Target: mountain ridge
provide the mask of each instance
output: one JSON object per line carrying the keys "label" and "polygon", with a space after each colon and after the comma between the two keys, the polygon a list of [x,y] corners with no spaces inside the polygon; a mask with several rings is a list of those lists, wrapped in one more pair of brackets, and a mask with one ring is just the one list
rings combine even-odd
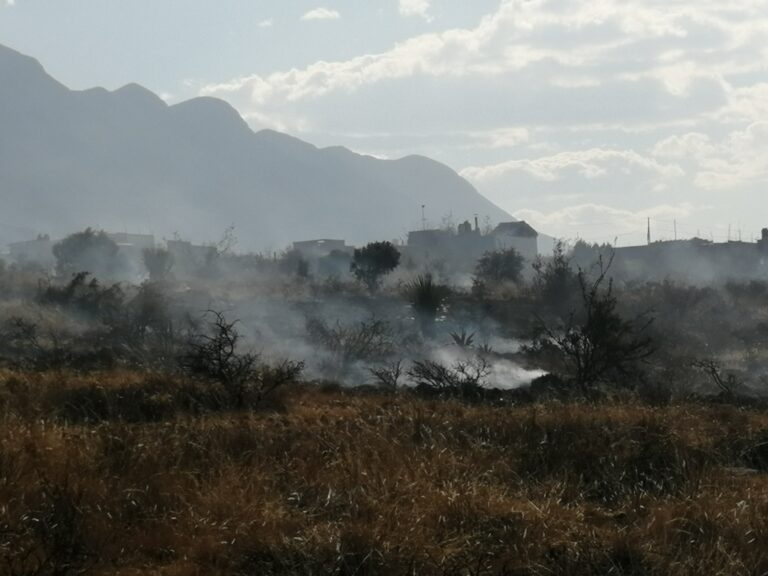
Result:
{"label": "mountain ridge", "polygon": [[279,249],[296,239],[314,237],[340,237],[356,244],[378,239],[402,238],[407,231],[420,225],[422,203],[435,218],[452,213],[459,221],[478,213],[495,221],[513,220],[449,167],[424,156],[413,155],[391,160],[362,155],[340,146],[321,148],[290,135],[268,129],[253,131],[233,106],[216,98],[200,97],[170,105],[148,89],[132,82],[113,91],[100,88],[73,91],[50,76],[39,62],[0,44],[0,155],[0,204],[4,214],[0,222],[0,244],[23,239],[18,225],[35,232],[62,235],[87,226],[155,233],[159,237],[176,234],[198,241],[215,241],[227,227],[234,225],[241,247],[250,250]]}

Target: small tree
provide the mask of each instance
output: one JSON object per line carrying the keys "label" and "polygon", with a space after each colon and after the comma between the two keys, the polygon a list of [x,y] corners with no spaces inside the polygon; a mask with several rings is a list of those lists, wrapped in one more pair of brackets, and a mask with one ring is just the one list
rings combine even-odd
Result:
{"label": "small tree", "polygon": [[577,274],[572,267],[570,260],[566,252],[566,245],[562,240],[558,240],[554,246],[552,256],[545,260],[538,256],[533,263],[534,276],[533,281],[533,286],[536,298],[543,307],[561,317],[566,317],[576,304],[580,286],[580,282]]}
{"label": "small tree", "polygon": [[269,366],[260,362],[258,356],[249,352],[239,352],[241,336],[236,327],[237,321],[228,321],[221,312],[208,311],[212,318],[208,331],[194,335],[186,352],[180,360],[181,367],[191,375],[221,385],[226,393],[225,403],[238,409],[256,405],[281,386],[295,381],[300,375],[305,365],[301,362],[285,361],[275,366]]}
{"label": "small tree", "polygon": [[143,262],[150,276],[151,282],[160,282],[165,280],[169,275],[174,263],[174,259],[172,254],[168,250],[160,248],[148,248],[143,250],[142,254]]}
{"label": "small tree", "polygon": [[350,269],[356,278],[363,283],[372,291],[376,290],[379,286],[383,276],[395,269],[400,263],[400,253],[390,241],[368,243],[365,247],[355,250]]}
{"label": "small tree", "polygon": [[525,259],[519,252],[512,248],[510,249],[486,252],[478,261],[475,268],[474,281],[476,285],[497,284],[508,282],[519,283],[525,263]]}
{"label": "small tree", "polygon": [[580,269],[577,275],[581,296],[581,310],[571,312],[569,318],[563,327],[551,327],[542,322],[537,335],[528,350],[535,353],[548,353],[553,356],[564,376],[570,379],[584,396],[592,395],[596,384],[609,378],[625,379],[637,374],[638,363],[645,360],[655,352],[655,346],[647,331],[653,319],[644,314],[632,319],[625,319],[617,311],[617,299],[613,292],[613,283],[607,276],[612,260],[605,266],[601,257],[598,262],[599,270],[595,279],[590,281],[584,271]]}
{"label": "small tree", "polygon": [[53,253],[56,259],[56,269],[58,276],[67,277],[82,271],[87,271],[98,277],[113,278],[123,267],[123,262],[120,257],[118,245],[104,232],[87,228],[86,230],[72,234],[68,236],[53,246]]}

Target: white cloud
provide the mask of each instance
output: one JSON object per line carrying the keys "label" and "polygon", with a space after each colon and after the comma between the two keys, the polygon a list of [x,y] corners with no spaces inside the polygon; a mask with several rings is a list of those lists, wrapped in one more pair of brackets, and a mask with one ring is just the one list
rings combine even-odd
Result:
{"label": "white cloud", "polygon": [[[360,53],[347,59],[314,62],[304,66],[236,78],[227,83],[204,86],[201,93],[227,99],[256,124],[278,126],[287,130],[310,130],[301,135],[316,142],[360,145],[391,157],[414,152],[435,156],[455,167],[469,166],[460,172],[497,203],[512,211],[522,206],[549,216],[561,205],[598,206],[616,202],[616,210],[639,214],[642,203],[661,205],[689,202],[716,204],[719,211],[736,209],[729,195],[736,190],[756,198],[768,182],[768,0],[674,0],[499,0],[498,7],[473,25],[413,36],[375,53]],[[428,17],[433,3],[427,0],[397,0],[402,16]],[[758,220],[750,202],[744,201],[741,213]]]}
{"label": "white cloud", "polygon": [[575,171],[581,176],[589,179],[604,176],[613,170],[626,171],[627,167],[638,168],[663,176],[670,177],[682,176],[683,172],[678,166],[662,164],[653,159],[645,157],[632,150],[617,150],[595,148],[591,149],[561,152],[554,155],[532,158],[515,159],[493,165],[468,167],[461,171],[461,175],[470,180],[479,184],[504,177],[513,172],[524,172],[542,181],[553,182],[560,179],[567,170]]}
{"label": "white cloud", "polygon": [[[555,231],[564,238],[571,240],[581,238],[591,242],[616,242],[620,245],[627,245],[639,242],[646,236],[648,218],[652,220],[652,233],[654,238],[671,238],[674,234],[674,221],[685,222],[702,209],[697,209],[691,203],[671,204],[662,204],[639,210],[630,210],[602,204],[586,203],[561,208],[548,212],[526,209],[515,211],[514,216],[529,223],[535,228],[542,231]],[[681,225],[679,229],[679,237],[685,237],[688,230]]]}
{"label": "white cloud", "polygon": [[10,7],[15,6],[16,3],[15,0],[4,0],[4,5]]}
{"label": "white cloud", "polygon": [[339,19],[341,16],[339,12],[335,10],[330,9],[323,7],[319,7],[305,13],[301,18],[302,21],[323,20],[332,20]]}
{"label": "white cloud", "polygon": [[429,20],[430,0],[399,0],[399,13],[403,16],[407,17],[414,16],[419,16]]}
{"label": "white cloud", "polygon": [[654,157],[684,160],[691,164],[694,177],[694,184],[701,189],[725,190],[746,186],[751,184],[768,185],[768,121],[757,121],[741,129],[735,130],[726,137],[717,141],[702,133],[690,133],[680,136],[672,136],[657,143],[653,150]]}
{"label": "white cloud", "polygon": [[274,20],[272,19],[266,19],[261,21],[256,25],[260,28],[269,28],[273,26],[274,24]]}

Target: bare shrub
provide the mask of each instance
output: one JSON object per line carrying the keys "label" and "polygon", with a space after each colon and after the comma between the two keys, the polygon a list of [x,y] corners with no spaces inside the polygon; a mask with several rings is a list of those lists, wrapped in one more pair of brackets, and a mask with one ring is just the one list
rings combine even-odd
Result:
{"label": "bare shrub", "polygon": [[212,317],[208,331],[195,334],[189,343],[187,351],[179,361],[183,370],[194,377],[220,385],[224,390],[230,405],[238,409],[256,406],[283,385],[295,382],[299,377],[305,365],[301,362],[285,361],[275,366],[269,366],[260,362],[259,356],[250,352],[239,352],[241,336],[236,327],[238,321],[228,321],[222,312],[209,311],[208,315]]}
{"label": "bare shrub", "polygon": [[403,373],[402,359],[395,362],[389,363],[382,366],[369,368],[369,372],[374,376],[378,384],[384,389],[391,392],[397,391],[399,385],[399,381]]}
{"label": "bare shrub", "polygon": [[581,296],[581,310],[571,312],[564,326],[553,327],[542,321],[539,326],[537,335],[527,350],[533,354],[552,359],[556,364],[556,368],[573,381],[580,393],[586,396],[594,395],[596,384],[610,378],[621,381],[637,376],[639,362],[645,360],[655,352],[654,341],[645,333],[653,320],[646,313],[627,321],[617,311],[618,300],[613,293],[613,282],[606,277],[611,264],[604,265],[600,258],[596,279],[590,281],[583,270],[579,270],[577,278]]}
{"label": "bare shrub", "polygon": [[309,318],[306,324],[308,334],[311,340],[326,350],[330,357],[326,367],[333,377],[341,378],[348,374],[353,365],[361,363],[379,362],[391,356],[395,349],[390,325],[386,322],[375,318],[365,321],[345,325],[338,321],[334,325],[330,325],[324,320],[316,318]]}
{"label": "bare shrub", "polygon": [[417,387],[427,392],[448,396],[457,396],[465,398],[472,398],[480,395],[482,386],[492,369],[485,358],[479,356],[466,360],[458,360],[450,366],[431,360],[415,361],[407,373]]}

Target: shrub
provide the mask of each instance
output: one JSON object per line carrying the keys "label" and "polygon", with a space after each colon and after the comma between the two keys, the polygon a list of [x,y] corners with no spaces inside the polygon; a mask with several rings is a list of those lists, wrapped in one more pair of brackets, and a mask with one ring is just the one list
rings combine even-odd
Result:
{"label": "shrub", "polygon": [[369,243],[363,248],[355,249],[350,269],[356,278],[367,286],[369,290],[374,291],[379,287],[383,276],[395,269],[400,263],[400,253],[392,243],[386,241]]}
{"label": "shrub", "polygon": [[446,286],[436,283],[432,274],[419,275],[415,280],[406,286],[406,292],[416,317],[419,322],[423,334],[431,336],[434,332],[434,325],[439,311],[443,308],[445,301],[450,294],[450,289]]}
{"label": "shrub", "polygon": [[99,277],[113,278],[120,273],[124,263],[120,257],[118,245],[104,232],[87,228],[86,230],[72,234],[68,236],[53,246],[53,252],[56,259],[56,271],[59,276],[64,277],[83,271],[87,271]]}
{"label": "shrub", "polygon": [[624,319],[617,311],[618,299],[614,296],[612,280],[606,278],[610,265],[604,266],[601,259],[599,263],[599,273],[591,283],[582,269],[577,276],[581,294],[581,310],[572,311],[564,327],[551,327],[541,322],[537,336],[527,351],[553,355],[565,375],[570,378],[582,394],[588,396],[593,394],[595,385],[607,378],[625,379],[637,374],[638,362],[646,359],[655,352],[653,340],[645,333],[653,319],[643,314],[631,320]]}
{"label": "shrub", "polygon": [[353,365],[359,362],[380,362],[391,356],[394,351],[391,329],[388,323],[374,318],[370,320],[347,325],[337,322],[332,326],[323,320],[311,317],[307,322],[307,331],[311,340],[325,349],[330,354],[330,361],[326,366],[333,377],[341,378],[347,374]]}
{"label": "shrub", "polygon": [[142,255],[143,262],[149,274],[150,280],[154,282],[160,282],[166,280],[170,273],[174,263],[174,258],[172,253],[165,249],[157,248],[148,248],[143,250]]}
{"label": "shrub", "polygon": [[454,396],[465,398],[475,398],[481,395],[481,388],[491,370],[490,366],[485,358],[479,356],[468,360],[457,360],[453,365],[449,366],[439,362],[429,360],[423,361],[415,361],[407,373],[417,388],[430,393],[435,393],[439,395]]}
{"label": "shrub", "polygon": [[511,249],[486,252],[478,261],[475,268],[473,282],[476,288],[490,284],[497,285],[506,282],[518,283],[520,281],[525,262],[524,258],[519,252],[512,248]]}
{"label": "shrub", "polygon": [[207,333],[199,333],[193,336],[186,352],[180,360],[181,367],[190,375],[222,386],[231,406],[238,409],[255,406],[282,386],[294,382],[299,378],[304,366],[302,362],[285,361],[276,366],[270,366],[260,363],[257,355],[247,352],[238,352],[241,336],[236,329],[237,321],[230,322],[219,311],[208,311],[213,318]]}

